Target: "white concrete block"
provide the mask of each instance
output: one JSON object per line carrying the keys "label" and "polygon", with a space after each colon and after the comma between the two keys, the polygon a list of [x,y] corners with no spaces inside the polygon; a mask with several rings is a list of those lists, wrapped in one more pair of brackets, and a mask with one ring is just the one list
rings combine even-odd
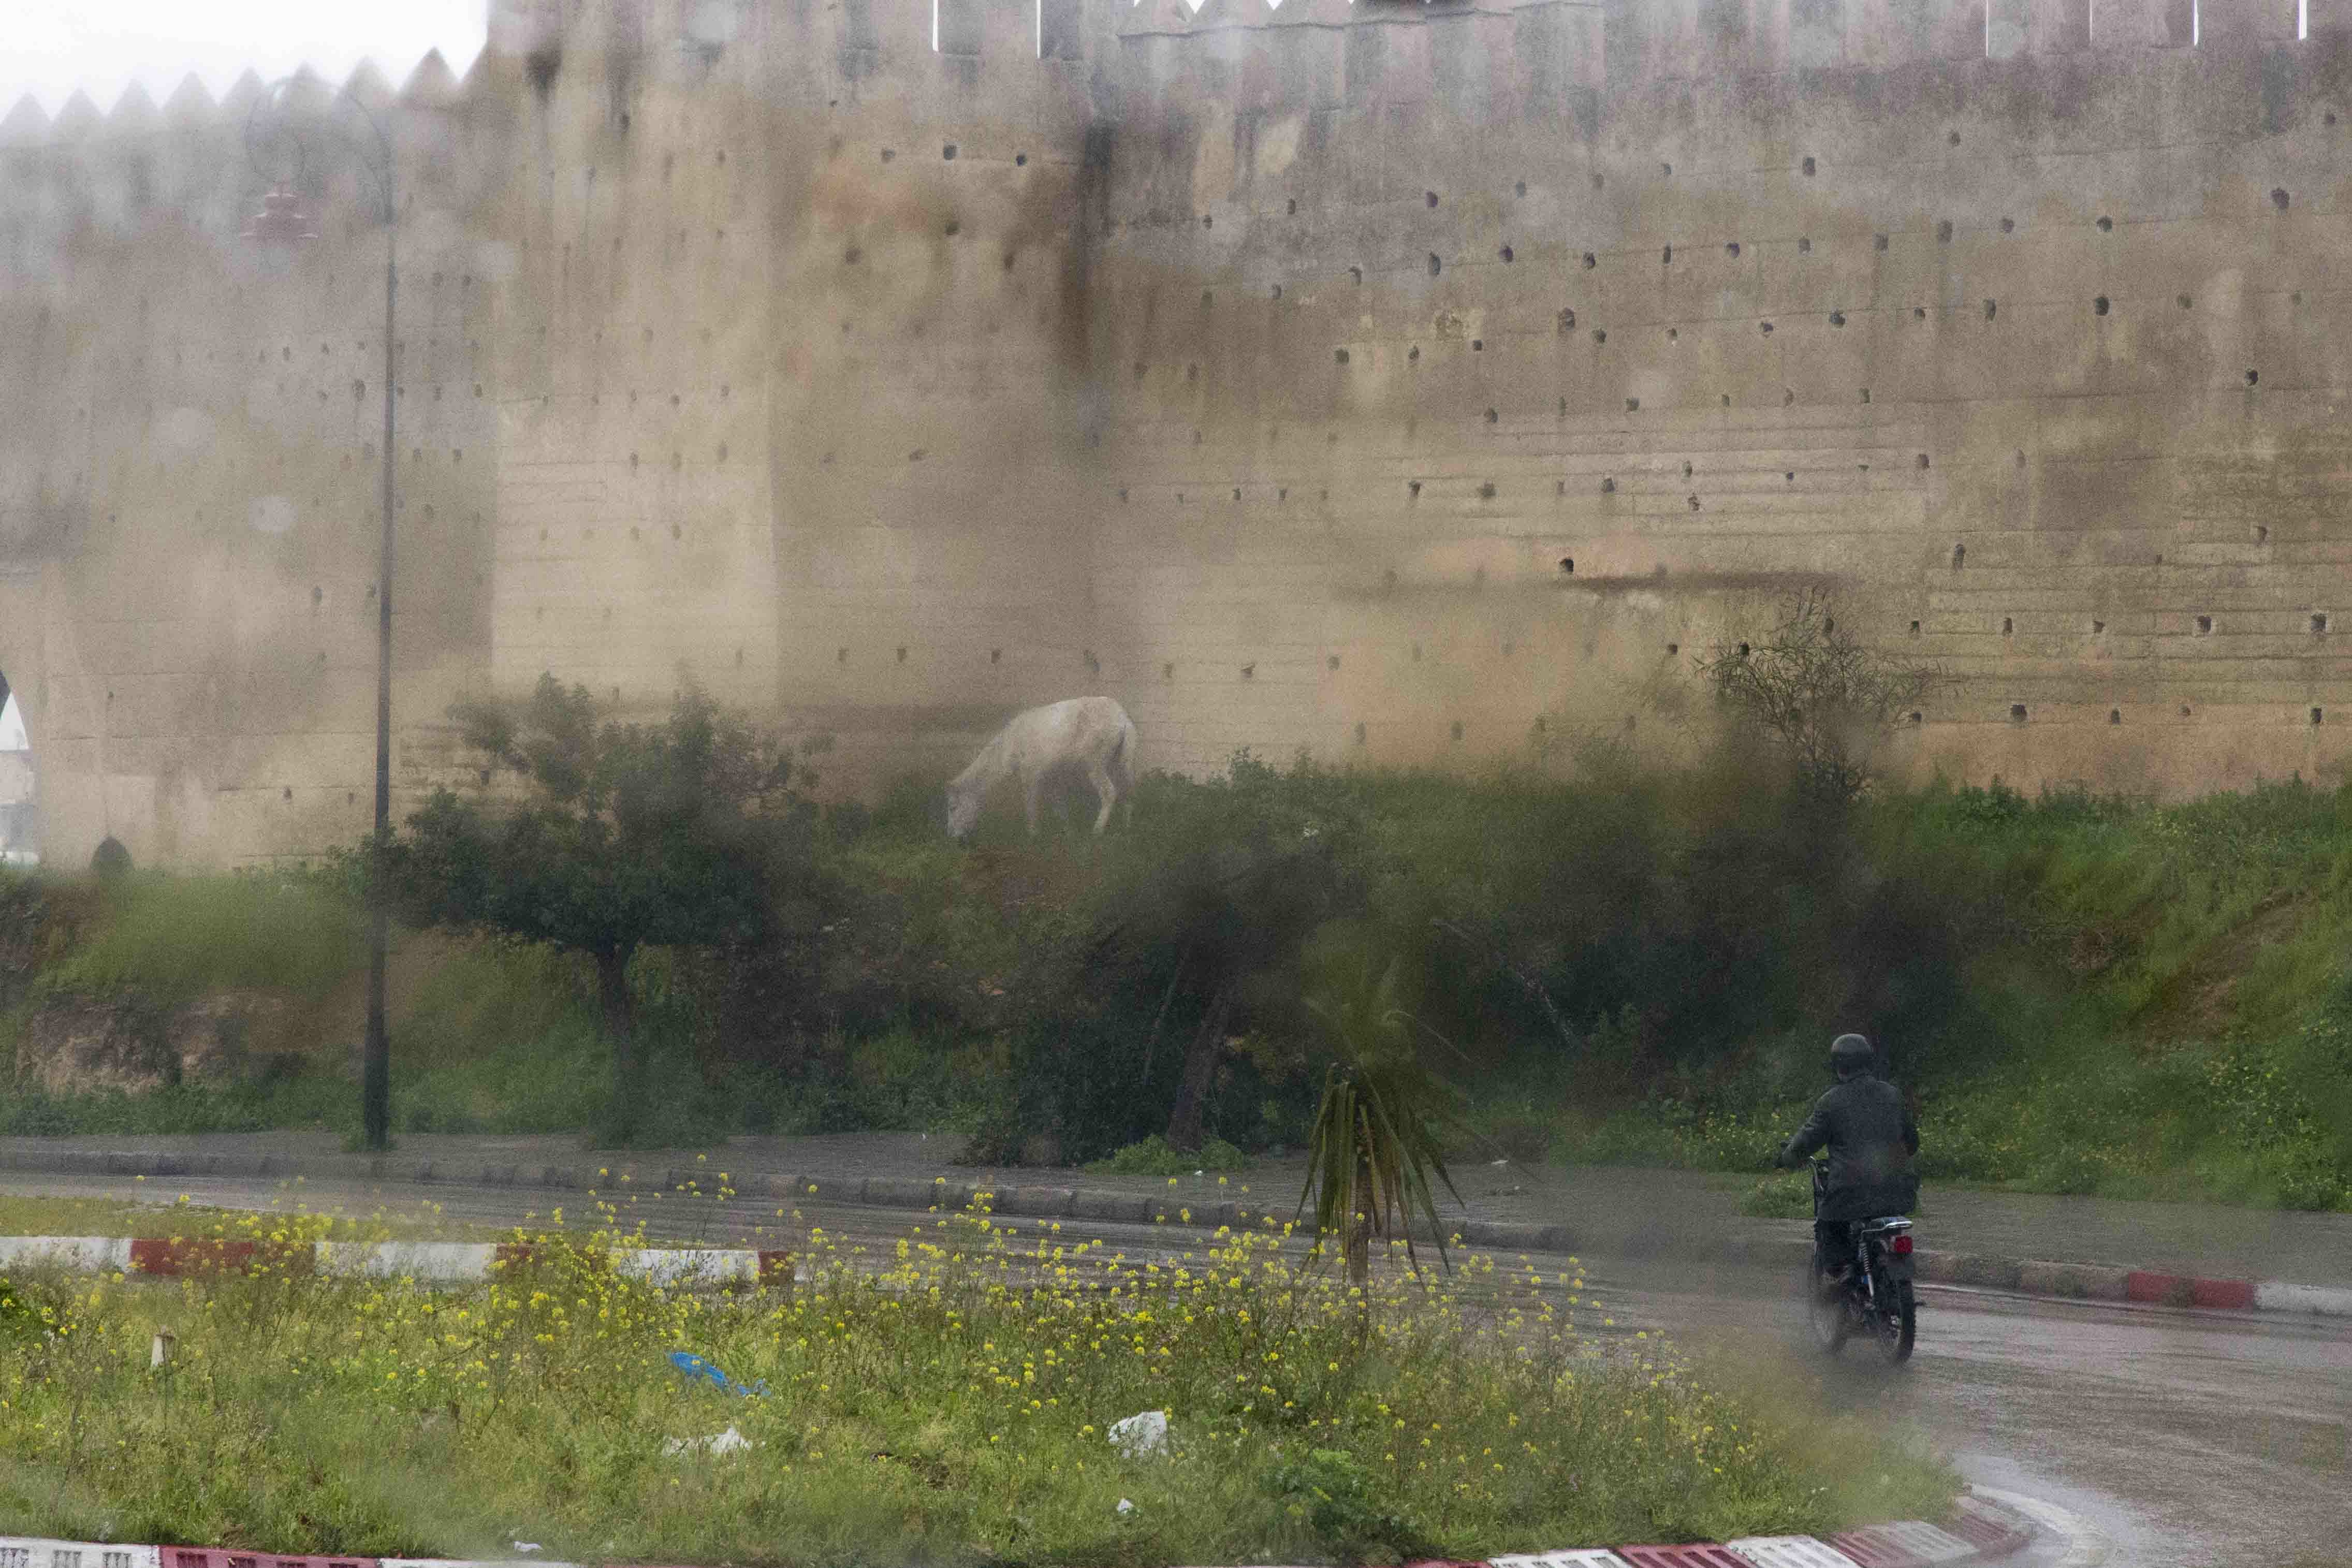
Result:
{"label": "white concrete block", "polygon": [[734,1249],[616,1249],[612,1258],[617,1272],[659,1284],[693,1284],[736,1281],[756,1282],[759,1277],[757,1250]]}
{"label": "white concrete block", "polygon": [[1760,1568],[1860,1568],[1853,1559],[1823,1542],[1804,1535],[1737,1539],[1724,1543],[1731,1552]]}
{"label": "white concrete block", "polygon": [[[0,1237],[0,1267],[57,1267],[78,1272],[127,1271],[131,1265],[131,1241],[124,1238],[68,1237]],[[47,1564],[36,1563],[33,1568],[47,1568]]]}
{"label": "white concrete block", "polygon": [[2335,1316],[2352,1316],[2352,1291],[2279,1282],[2257,1283],[2255,1291],[2256,1310]]}
{"label": "white concrete block", "polygon": [[160,1549],[151,1546],[92,1542],[9,1536],[0,1538],[0,1568],[160,1568]]}
{"label": "white concrete block", "polygon": [[433,1242],[346,1243],[319,1243],[319,1266],[323,1271],[380,1278],[442,1281],[490,1279],[498,1250],[497,1244]]}

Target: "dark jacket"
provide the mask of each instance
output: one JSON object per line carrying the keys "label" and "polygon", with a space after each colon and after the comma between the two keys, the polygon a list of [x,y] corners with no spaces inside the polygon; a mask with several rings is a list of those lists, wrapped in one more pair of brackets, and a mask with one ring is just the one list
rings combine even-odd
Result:
{"label": "dark jacket", "polygon": [[1783,1147],[1780,1163],[1792,1167],[1824,1147],[1829,1151],[1828,1189],[1818,1218],[1828,1220],[1856,1220],[1909,1212],[1916,1205],[1918,1183],[1911,1163],[1920,1145],[1916,1124],[1895,1086],[1864,1072],[1842,1082],[1819,1097],[1809,1118]]}

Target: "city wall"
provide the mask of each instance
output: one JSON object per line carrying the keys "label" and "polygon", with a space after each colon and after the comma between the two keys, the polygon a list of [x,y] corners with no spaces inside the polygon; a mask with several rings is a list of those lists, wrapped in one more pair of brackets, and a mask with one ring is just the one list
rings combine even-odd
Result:
{"label": "city wall", "polygon": [[[1470,764],[1565,735],[1661,736],[1693,662],[1811,589],[1872,642],[1951,672],[1889,754],[1916,774],[2182,793],[2276,777],[2341,778],[2352,616],[2352,449],[2339,421],[2352,326],[2342,139],[2352,135],[2351,0],[1742,0],[1571,3],[1207,0],[499,0],[488,49],[461,83],[431,60],[409,84],[353,83],[392,131],[403,179],[395,673],[399,806],[465,773],[441,719],[451,700],[558,674],[631,715],[664,708],[683,674],[833,749],[819,766],[831,789],[941,773],[1019,705],[1103,691],[1135,714],[1147,766],[1213,768],[1237,747],[1399,764]],[[252,84],[0,120],[0,663],[32,733],[50,857],[75,862],[112,833],[143,862],[235,863],[315,854],[365,830],[371,766],[383,235],[356,169],[322,153],[302,174],[320,237],[289,255],[240,237],[268,182],[243,148]]]}

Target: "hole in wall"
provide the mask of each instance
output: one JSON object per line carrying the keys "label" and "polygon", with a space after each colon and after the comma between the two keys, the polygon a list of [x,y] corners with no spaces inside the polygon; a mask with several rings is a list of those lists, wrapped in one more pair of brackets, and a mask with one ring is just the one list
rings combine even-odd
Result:
{"label": "hole in wall", "polygon": [[1921,623],[1920,620],[1913,619],[1908,623],[1908,635],[1916,637],[1921,635]]}
{"label": "hole in wall", "polygon": [[1939,221],[1937,226],[1937,236],[1938,243],[1949,243],[1953,236],[1954,226],[1952,222],[1948,219]]}
{"label": "hole in wall", "polygon": [[2013,620],[2010,617],[2003,617],[2001,623],[2001,634],[2006,636],[2013,634]]}
{"label": "hole in wall", "polygon": [[1513,247],[1506,246],[1499,250],[1499,256],[1502,262],[1507,265],[1513,263],[1515,258]]}
{"label": "hole in wall", "polygon": [[1810,155],[1803,158],[1801,164],[1801,172],[1806,176],[1814,176],[1817,172],[1817,162],[1814,157]]}
{"label": "hole in wall", "polygon": [[1983,301],[1983,317],[1986,321],[1993,321],[1997,316],[1997,302],[1993,299],[1988,298]]}
{"label": "hole in wall", "polygon": [[1440,256],[1435,253],[1429,253],[1427,259],[1427,267],[1430,277],[1438,277],[1442,270],[1442,264]]}
{"label": "hole in wall", "polygon": [[2271,203],[2276,210],[2284,212],[2287,210],[2290,204],[2289,193],[2283,188],[2273,188],[2270,194]]}
{"label": "hole in wall", "polygon": [[1593,252],[1588,251],[1581,256],[1581,265],[1586,269],[1593,269],[1597,265],[1597,257]]}
{"label": "hole in wall", "polygon": [[1349,350],[1344,348],[1335,350],[1335,362],[1343,366],[1349,363]]}
{"label": "hole in wall", "polygon": [[1829,317],[1829,322],[1834,328],[1842,328],[1845,323],[1846,318],[1842,310],[1832,310]]}
{"label": "hole in wall", "polygon": [[2011,704],[2010,710],[2010,720],[2014,723],[2024,723],[2028,716],[2026,706],[2022,704]]}
{"label": "hole in wall", "polygon": [[2324,711],[2322,707],[2315,706],[2309,709],[2309,723],[2315,727],[2321,726],[2324,721]]}
{"label": "hole in wall", "polygon": [[2325,635],[2329,628],[2329,618],[2325,612],[2312,614],[2309,618],[2309,630],[2313,635]]}
{"label": "hole in wall", "polygon": [[2111,708],[2107,721],[2110,726],[2119,726],[2123,720],[2119,709]]}
{"label": "hole in wall", "polygon": [[2259,383],[2259,370],[2250,368],[2245,372],[2245,382],[2247,386],[2252,387]]}
{"label": "hole in wall", "polygon": [[1727,243],[1725,247],[1727,256],[1731,258],[1737,259],[1741,255],[1741,246],[1738,241]]}
{"label": "hole in wall", "polygon": [[2210,635],[2213,625],[2212,618],[2209,615],[2200,614],[2195,619],[2196,635]]}
{"label": "hole in wall", "polygon": [[2110,302],[2107,297],[2104,296],[2095,297],[2094,305],[2094,311],[2096,316],[2105,317],[2110,312]]}
{"label": "hole in wall", "polygon": [[1433,209],[1439,205],[1439,198],[1435,191],[1426,191],[1424,194],[1425,204],[1428,208]]}
{"label": "hole in wall", "polygon": [[2005,216],[2000,220],[2000,228],[2001,233],[2005,235],[2013,233],[2015,225],[2013,219]]}

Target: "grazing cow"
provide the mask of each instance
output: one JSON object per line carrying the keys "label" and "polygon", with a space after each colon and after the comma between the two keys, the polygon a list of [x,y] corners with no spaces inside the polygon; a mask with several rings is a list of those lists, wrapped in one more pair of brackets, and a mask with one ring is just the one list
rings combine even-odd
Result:
{"label": "grazing cow", "polygon": [[1022,782],[1028,831],[1034,834],[1042,789],[1048,775],[1057,770],[1083,770],[1100,801],[1093,831],[1101,833],[1120,797],[1132,790],[1136,730],[1120,704],[1108,697],[1084,697],[1062,701],[1022,712],[1010,720],[948,786],[948,831],[959,841],[970,835],[988,792],[1009,777]]}

